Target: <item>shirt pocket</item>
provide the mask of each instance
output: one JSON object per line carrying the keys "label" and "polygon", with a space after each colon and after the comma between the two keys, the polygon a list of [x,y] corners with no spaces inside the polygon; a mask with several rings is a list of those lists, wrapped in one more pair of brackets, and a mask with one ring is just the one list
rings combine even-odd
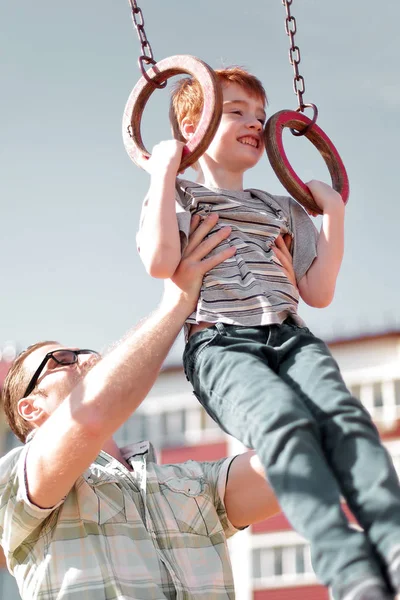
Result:
{"label": "shirt pocket", "polygon": [[83,520],[95,522],[100,525],[107,523],[127,523],[124,492],[119,483],[118,479],[109,474],[103,473],[99,474],[91,472],[83,475],[83,481],[78,491],[80,515]]}
{"label": "shirt pocket", "polygon": [[203,479],[183,477],[178,478],[172,477],[160,483],[160,490],[164,501],[168,505],[165,513],[170,515],[167,524],[169,531],[174,530],[186,534],[205,536],[209,537],[218,531],[222,531],[222,526],[219,520],[216,509],[206,490],[207,485]]}
{"label": "shirt pocket", "polygon": [[208,203],[200,203],[197,205],[197,209],[193,213],[198,215],[203,219],[213,212],[213,205]]}
{"label": "shirt pocket", "polygon": [[204,218],[212,212],[217,211],[221,204],[221,200],[224,199],[220,197],[207,195],[203,196],[199,195],[192,198],[191,203],[187,206],[192,214],[197,214],[201,217]]}

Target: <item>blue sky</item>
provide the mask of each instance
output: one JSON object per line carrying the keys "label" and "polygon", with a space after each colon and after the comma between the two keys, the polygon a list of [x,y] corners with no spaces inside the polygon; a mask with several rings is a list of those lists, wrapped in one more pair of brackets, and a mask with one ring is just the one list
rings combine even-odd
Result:
{"label": "blue sky", "polygon": [[[122,144],[121,122],[124,105],[139,76],[137,61],[140,46],[131,23],[129,2],[111,0],[59,3],[46,0],[36,3],[23,0],[17,3],[3,2],[0,7],[1,71],[1,136],[0,149],[1,255],[0,346],[11,339],[20,347],[45,338],[102,349],[115,340],[157,305],[163,285],[147,276],[136,252],[135,235],[149,176],[131,163]],[[400,92],[397,43],[400,6],[393,0],[379,4],[368,0],[360,5],[343,0],[324,2],[320,0],[294,0],[292,7],[298,26],[296,40],[301,50],[300,70],[306,81],[305,101],[318,104],[320,115],[318,123],[333,140],[346,164],[352,189],[346,217],[346,253],[333,304],[322,310],[301,306],[300,313],[314,332],[328,338],[398,327],[398,250],[400,205],[398,199],[398,147]],[[289,42],[284,30],[284,9],[280,0],[241,2],[234,0],[191,2],[184,0],[142,2],[146,29],[156,60],[175,54],[194,54],[216,68],[233,64],[244,65],[263,81],[270,97],[269,113],[297,106],[287,54]],[[287,135],[285,143],[289,157],[302,179],[330,179],[320,156],[307,141]],[[152,95],[143,120],[143,137],[148,147],[170,136],[167,117],[168,91],[159,91]],[[265,159],[247,176],[246,185],[282,194],[282,188]],[[181,344],[177,346],[170,360],[179,362]]]}

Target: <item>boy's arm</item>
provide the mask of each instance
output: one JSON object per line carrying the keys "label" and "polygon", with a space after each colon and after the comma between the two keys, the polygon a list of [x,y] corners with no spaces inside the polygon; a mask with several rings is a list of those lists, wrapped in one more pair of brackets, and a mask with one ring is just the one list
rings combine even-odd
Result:
{"label": "boy's arm", "polygon": [[344,218],[345,208],[340,194],[323,182],[312,181],[307,184],[316,202],[323,211],[323,220],[317,247],[317,255],[307,272],[298,283],[299,292],[302,299],[311,306],[321,308],[328,306],[333,299],[337,277],[340,269],[344,250]]}
{"label": "boy's arm", "polygon": [[175,186],[177,174],[181,160],[184,144],[176,140],[160,142],[154,147],[151,158],[143,161],[142,166],[151,174],[151,181],[148,196],[145,216],[141,224],[140,237],[140,255],[146,270],[152,277],[166,279],[171,277],[175,271],[181,258],[181,248],[179,228],[175,208]]}

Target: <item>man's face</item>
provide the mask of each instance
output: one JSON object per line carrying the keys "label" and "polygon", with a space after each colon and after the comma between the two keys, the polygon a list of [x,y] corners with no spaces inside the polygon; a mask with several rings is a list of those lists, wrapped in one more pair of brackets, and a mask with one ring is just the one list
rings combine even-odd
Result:
{"label": "man's face", "polygon": [[205,154],[207,158],[215,163],[217,167],[224,168],[233,172],[243,172],[257,164],[264,152],[263,128],[266,116],[262,100],[251,95],[238,84],[230,83],[223,86],[223,112],[221,121],[216,134]]}
{"label": "man's face", "polygon": [[[34,388],[29,395],[27,400],[34,403],[42,409],[44,414],[48,416],[52,414],[59,405],[71,392],[92,366],[100,360],[99,354],[79,354],[75,363],[66,365],[60,364],[52,358],[49,358],[41,371]],[[50,344],[39,348],[26,357],[24,364],[24,369],[27,374],[27,382],[32,377],[42,361],[49,352],[66,348],[62,345],[50,345]]]}

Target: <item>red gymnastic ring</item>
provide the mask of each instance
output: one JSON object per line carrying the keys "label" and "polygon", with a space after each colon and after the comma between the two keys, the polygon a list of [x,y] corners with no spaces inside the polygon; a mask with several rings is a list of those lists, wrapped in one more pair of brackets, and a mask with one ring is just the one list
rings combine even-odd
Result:
{"label": "red gymnastic ring", "polygon": [[[266,151],[272,167],[281,183],[294,198],[306,208],[315,213],[322,214],[321,210],[314,201],[309,189],[296,174],[289,162],[284,149],[282,138],[283,129],[288,127],[300,131],[310,124],[311,120],[305,114],[289,110],[282,110],[270,117],[266,125],[264,135]],[[342,197],[344,203],[348,202],[349,192],[349,182],[345,167],[334,145],[327,135],[315,123],[304,134],[320,152],[329,170],[332,181],[332,186]]]}
{"label": "red gymnastic ring", "polygon": [[[159,83],[179,74],[187,74],[197,79],[202,89],[203,95],[203,110],[195,133],[185,146],[179,171],[183,170],[195,162],[205,151],[214,137],[222,115],[222,90],[214,72],[207,64],[195,57],[188,55],[176,55],[157,62],[146,74]],[[141,120],[146,104],[156,87],[144,77],[141,77],[129,96],[124,112],[122,125],[124,145],[131,159],[140,167],[140,157],[151,157],[143,143],[141,133]]]}

